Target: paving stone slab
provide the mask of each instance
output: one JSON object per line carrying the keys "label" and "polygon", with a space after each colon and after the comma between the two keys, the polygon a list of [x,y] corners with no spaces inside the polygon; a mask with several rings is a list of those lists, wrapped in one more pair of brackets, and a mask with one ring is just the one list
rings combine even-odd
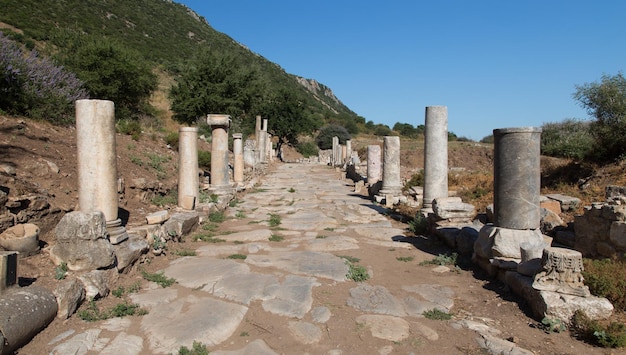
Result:
{"label": "paving stone slab", "polygon": [[364,283],[350,290],[350,296],[347,300],[347,304],[352,307],[361,311],[402,317],[407,315],[404,309],[404,305],[383,286],[372,286]]}
{"label": "paving stone slab", "polygon": [[279,355],[275,351],[270,348],[262,339],[258,339],[251,342],[243,348],[239,350],[227,351],[212,351],[211,354],[214,355]]}
{"label": "paving stone slab", "polygon": [[266,255],[249,255],[245,261],[252,265],[263,267],[273,267],[297,274],[321,277],[338,281],[345,281],[349,269],[344,260],[332,254],[309,251],[296,251],[288,252],[276,252]]}
{"label": "paving stone slab", "polygon": [[125,334],[127,333],[123,332],[117,335],[100,353],[100,355],[137,355],[141,353],[143,349],[143,340],[140,336]]}
{"label": "paving stone slab", "polygon": [[203,288],[205,286],[214,284],[220,280],[229,276],[249,272],[249,268],[246,264],[237,262],[233,260],[228,260],[205,257],[190,256],[181,258],[173,261],[164,271],[165,276],[175,279],[178,284],[193,289]]}
{"label": "paving stone slab", "polygon": [[361,315],[356,318],[356,322],[364,325],[371,332],[372,336],[381,339],[397,342],[402,341],[409,337],[410,326],[407,321],[399,317],[384,315]]}
{"label": "paving stone slab", "polygon": [[406,285],[402,286],[402,289],[408,292],[417,293],[426,300],[438,305],[444,308],[447,313],[453,307],[454,303],[453,299],[454,295],[454,291],[448,287],[436,284],[420,284],[418,285]]}
{"label": "paving stone slab", "polygon": [[278,315],[301,319],[311,309],[312,301],[312,287],[321,285],[313,278],[309,277],[304,277],[293,275],[288,275],[285,279],[283,283],[270,285],[264,290],[268,299],[261,304],[264,310]]}
{"label": "paving stone slab", "polygon": [[302,321],[289,321],[288,328],[292,336],[299,342],[303,344],[311,344],[318,343],[322,338],[322,331],[314,324]]}
{"label": "paving stone slab", "polygon": [[314,239],[308,242],[305,248],[311,251],[328,252],[335,251],[348,250],[359,249],[358,243],[356,239],[350,237],[342,236],[328,236],[330,237]]}
{"label": "paving stone slab", "polygon": [[236,331],[248,310],[245,306],[201,296],[191,295],[184,298],[152,308],[148,314],[141,318],[141,327],[153,353],[177,353],[181,346],[192,347],[194,340],[211,346],[218,345],[230,337]]}

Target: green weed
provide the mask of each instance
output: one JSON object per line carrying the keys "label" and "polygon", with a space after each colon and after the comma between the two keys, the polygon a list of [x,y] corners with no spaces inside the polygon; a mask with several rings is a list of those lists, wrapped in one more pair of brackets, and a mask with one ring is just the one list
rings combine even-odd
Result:
{"label": "green weed", "polygon": [[245,260],[247,257],[247,255],[241,254],[232,254],[227,257],[228,259],[232,259]]}
{"label": "green weed", "polygon": [[404,262],[408,262],[413,261],[414,257],[410,256],[406,257],[396,257],[396,260]]}
{"label": "green weed", "polygon": [[283,237],[275,234],[271,234],[273,235],[269,238],[269,241],[275,242],[279,242],[284,240],[284,237]]}
{"label": "green weed", "polygon": [[435,309],[424,311],[423,314],[425,318],[433,320],[449,320],[453,317],[448,313],[440,310],[435,308]]}
{"label": "green weed", "polygon": [[142,270],[142,275],[145,280],[157,283],[159,285],[163,288],[168,287],[175,283],[176,281],[175,279],[166,277],[163,272],[157,273],[150,273],[143,271]]}

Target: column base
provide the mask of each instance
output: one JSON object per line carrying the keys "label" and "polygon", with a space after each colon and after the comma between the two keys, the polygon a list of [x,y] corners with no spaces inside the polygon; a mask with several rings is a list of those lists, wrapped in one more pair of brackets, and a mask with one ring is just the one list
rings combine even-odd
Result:
{"label": "column base", "polygon": [[109,234],[109,240],[111,244],[115,245],[121,243],[129,238],[128,234],[124,226],[123,227],[119,218],[113,221],[106,221],[106,227]]}

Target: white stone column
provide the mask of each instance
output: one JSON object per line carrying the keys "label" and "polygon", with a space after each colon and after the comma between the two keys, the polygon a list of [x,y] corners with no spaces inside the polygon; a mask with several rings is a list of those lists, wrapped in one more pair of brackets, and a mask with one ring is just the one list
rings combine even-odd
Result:
{"label": "white stone column", "polygon": [[111,243],[116,244],[128,238],[126,231],[118,217],[117,165],[114,106],[113,101],[103,100],[77,100],[75,104],[76,116],[77,151],[79,194],[79,207],[81,212],[89,212],[100,211],[104,214]]}
{"label": "white stone column", "polygon": [[178,206],[185,209],[193,210],[199,198],[199,181],[198,158],[197,135],[198,131],[198,127],[181,127],[179,130],[179,168],[178,191]]}
{"label": "white stone column", "polygon": [[242,137],[243,137],[242,133],[233,133],[233,144],[234,166],[233,179],[236,184],[241,184],[244,180],[244,163],[243,146]]}
{"label": "white stone column", "polygon": [[382,179],[381,159],[381,147],[378,145],[368,145],[367,150],[367,181],[370,186],[375,184]]}
{"label": "white stone column", "polygon": [[334,166],[338,165],[339,161],[338,152],[339,142],[339,138],[335,136],[332,139],[332,152],[331,165]]}
{"label": "white stone column", "polygon": [[211,125],[212,133],[211,156],[211,167],[210,184],[211,188],[223,188],[230,187],[228,169],[228,152],[228,133],[231,120],[229,115],[221,114],[209,114],[207,117],[207,122],[210,127]]}
{"label": "white stone column", "polygon": [[448,197],[448,115],[446,106],[427,106],[425,111],[424,169],[423,210],[431,211],[434,198]]}
{"label": "white stone column", "polygon": [[396,136],[385,136],[383,144],[383,185],[379,195],[390,195],[397,196],[401,195],[402,185],[401,186],[400,167],[400,137]]}
{"label": "white stone column", "polygon": [[346,161],[349,163],[353,162],[352,161],[352,149],[351,140],[346,140]]}

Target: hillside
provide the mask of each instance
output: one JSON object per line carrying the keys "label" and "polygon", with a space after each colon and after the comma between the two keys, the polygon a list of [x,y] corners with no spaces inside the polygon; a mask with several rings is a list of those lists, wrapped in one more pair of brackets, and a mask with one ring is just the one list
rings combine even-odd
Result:
{"label": "hillside", "polygon": [[47,43],[51,38],[63,31],[72,31],[109,38],[137,51],[156,66],[162,67],[174,77],[184,61],[203,48],[209,48],[234,58],[245,66],[258,68],[261,79],[267,86],[269,91],[276,91],[281,88],[293,92],[306,102],[307,114],[329,120],[335,119],[350,120],[357,120],[357,115],[340,101],[333,93],[331,89],[313,79],[306,79],[286,72],[278,65],[251,51],[228,36],[213,29],[207,20],[184,5],[164,0],[113,0],[104,2],[95,0],[40,1],[32,0],[0,0],[0,28],[29,47],[35,47],[45,53],[52,53],[56,50]]}

